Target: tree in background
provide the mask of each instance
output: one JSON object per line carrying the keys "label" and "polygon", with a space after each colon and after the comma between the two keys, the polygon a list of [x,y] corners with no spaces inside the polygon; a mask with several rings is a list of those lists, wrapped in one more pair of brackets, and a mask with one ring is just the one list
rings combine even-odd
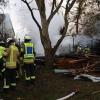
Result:
{"label": "tree in background", "polygon": [[41,40],[43,47],[44,47],[45,55],[46,66],[52,66],[53,64],[54,59],[55,55],[56,52],[60,44],[66,35],[66,34],[68,27],[69,22],[68,21],[68,15],[70,11],[74,4],[75,4],[76,0],[70,0],[66,1],[66,4],[64,17],[65,23],[63,32],[60,38],[57,42],[55,46],[53,48],[51,45],[51,41],[49,35],[48,28],[50,23],[54,16],[59,10],[62,5],[62,4],[64,0],[60,0],[58,4],[57,0],[52,0],[52,5],[50,14],[48,18],[46,16],[46,3],[45,5],[46,0],[35,0],[35,1],[37,5],[41,20],[41,26],[38,21],[38,19],[37,21],[34,15],[34,11],[33,13],[34,8],[33,10],[30,5],[33,1],[33,0],[29,2],[26,0],[20,0],[22,1],[26,4],[30,12],[32,17],[39,29]]}
{"label": "tree in background", "polygon": [[0,7],[1,5],[6,6],[9,1],[10,0],[0,0]]}
{"label": "tree in background", "polygon": [[77,9],[75,18],[76,22],[75,20],[76,30],[76,34],[80,33],[79,32],[79,25],[81,17],[84,11],[85,11],[86,5],[87,0],[79,0],[77,1],[77,5],[78,5],[76,9]]}
{"label": "tree in background", "polygon": [[[30,0],[20,0],[26,4],[31,14],[32,18],[38,27],[40,34],[41,41],[44,48],[45,54],[46,67],[47,66],[52,66],[53,64],[54,59],[55,55],[56,52],[59,46],[65,37],[67,32],[68,32],[69,23],[72,22],[74,22],[76,27],[76,33],[79,33],[79,26],[81,25],[82,29],[83,28],[87,25],[86,23],[88,22],[84,23],[84,18],[81,18],[87,15],[88,14],[90,13],[86,10],[86,9],[93,7],[93,5],[97,2],[94,0],[89,0],[91,1],[87,0],[59,0],[59,2],[56,0],[51,0],[52,4],[51,11],[49,16],[47,19],[46,12],[46,0],[35,0],[36,5],[37,3],[37,8],[32,8],[32,4],[33,0],[29,1]],[[61,36],[54,47],[52,47],[51,42],[49,35],[48,29],[49,27],[49,25],[51,21],[56,14],[59,10],[62,6],[65,10],[64,17],[64,26],[62,31],[61,29]],[[38,10],[38,11],[40,15],[41,23],[40,25],[38,21],[35,17],[33,10]],[[72,10],[72,9],[76,3],[77,6],[78,4],[77,8]],[[64,8],[62,4],[62,3],[64,2],[66,6]],[[75,20],[72,20],[72,16],[71,14],[73,11],[73,17],[74,15],[73,19]],[[75,35],[75,30],[74,33]],[[83,23],[82,21],[83,19]],[[73,31],[73,28],[72,29]]]}
{"label": "tree in background", "polygon": [[86,5],[85,10],[82,22],[81,23],[81,24],[83,28],[83,30],[82,30],[84,34],[85,34],[92,37],[97,34],[98,34],[96,27],[96,24],[99,20],[100,22],[100,10],[99,12],[98,7],[95,0],[91,0],[89,1],[87,0],[85,5],[85,7]]}

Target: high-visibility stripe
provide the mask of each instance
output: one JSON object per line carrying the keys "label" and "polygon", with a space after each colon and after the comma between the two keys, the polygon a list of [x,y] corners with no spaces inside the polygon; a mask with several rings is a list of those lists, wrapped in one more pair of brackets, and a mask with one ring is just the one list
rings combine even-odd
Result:
{"label": "high-visibility stripe", "polygon": [[[11,62],[13,62],[13,50],[11,50],[10,61]],[[12,49],[15,49],[13,48],[15,47],[11,46]]]}
{"label": "high-visibility stripe", "polygon": [[16,62],[14,60],[14,49],[17,47],[11,46],[11,50],[10,54],[9,61],[6,62],[6,65],[9,66],[16,66]]}
{"label": "high-visibility stripe", "polygon": [[7,64],[4,62],[3,65],[4,66]]}
{"label": "high-visibility stripe", "polygon": [[25,73],[25,80],[30,80],[30,77],[27,77],[26,74],[26,70]]}
{"label": "high-visibility stripe", "polygon": [[4,84],[3,88],[8,89],[10,86],[6,84],[6,79],[4,77]]}
{"label": "high-visibility stripe", "polygon": [[30,80],[30,77],[25,77],[26,80]]}
{"label": "high-visibility stripe", "polygon": [[6,84],[6,79],[4,77],[4,87]]}
{"label": "high-visibility stripe", "polygon": [[36,77],[35,76],[31,76],[31,79],[35,79]]}
{"label": "high-visibility stripe", "polygon": [[32,54],[24,54],[24,58],[34,58],[34,55]]}
{"label": "high-visibility stripe", "polygon": [[13,86],[16,86],[16,83],[12,83],[9,85]]}
{"label": "high-visibility stripe", "polygon": [[24,59],[24,63],[34,63],[34,59]]}
{"label": "high-visibility stripe", "polygon": [[18,74],[16,77],[17,78],[19,78]]}
{"label": "high-visibility stripe", "polygon": [[2,88],[9,89],[10,86],[9,85],[5,85],[6,86],[2,86],[4,87]]}
{"label": "high-visibility stripe", "polygon": [[16,66],[16,62],[6,62],[6,65],[9,66]]}
{"label": "high-visibility stripe", "polygon": [[17,73],[16,78],[19,78],[19,74],[17,70],[16,75]]}
{"label": "high-visibility stripe", "polygon": [[0,71],[3,72],[7,69],[4,68]]}

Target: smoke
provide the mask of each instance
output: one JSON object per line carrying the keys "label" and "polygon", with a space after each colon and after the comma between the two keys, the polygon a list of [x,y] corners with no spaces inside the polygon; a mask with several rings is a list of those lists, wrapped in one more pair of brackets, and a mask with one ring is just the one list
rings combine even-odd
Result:
{"label": "smoke", "polygon": [[[44,56],[44,51],[40,38],[40,36],[38,28],[35,23],[32,19],[29,11],[26,6],[23,2],[19,2],[22,0],[10,0],[9,3],[9,5],[7,9],[6,10],[7,13],[9,13],[13,26],[15,33],[16,36],[14,36],[18,39],[20,38],[21,41],[23,41],[25,34],[29,34],[32,38],[32,40],[35,46],[35,49],[37,56]],[[55,15],[50,24],[49,29],[49,35],[52,42],[52,46],[54,46],[55,45],[57,41],[60,37],[59,32],[60,34],[60,28],[63,27],[64,23],[64,19],[61,10],[60,11],[60,12]],[[63,40],[56,53],[57,55],[62,54],[64,54],[69,53],[73,51],[73,37],[69,36],[66,36],[64,40]],[[91,38],[89,37],[87,37],[83,35],[78,35],[74,37],[74,42],[75,42],[74,46],[75,45],[79,43],[83,45],[84,46],[90,44],[91,44]],[[34,13],[36,18],[41,25],[41,23],[40,18],[38,10],[34,10]],[[51,6],[46,1],[47,5],[46,7],[47,9],[46,11],[47,19],[50,13],[50,10]],[[35,1],[31,4],[34,5],[34,8],[38,8],[37,7],[35,3]],[[71,28],[71,25],[70,26]]]}

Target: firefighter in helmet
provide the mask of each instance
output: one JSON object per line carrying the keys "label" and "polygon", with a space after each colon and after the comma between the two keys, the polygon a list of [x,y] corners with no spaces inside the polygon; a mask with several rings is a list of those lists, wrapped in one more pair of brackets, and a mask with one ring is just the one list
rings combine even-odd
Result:
{"label": "firefighter in helmet", "polygon": [[14,90],[16,89],[16,70],[17,62],[19,54],[18,48],[15,46],[15,40],[12,38],[8,38],[7,41],[8,45],[7,49],[6,53],[7,51],[6,60],[6,69],[4,83],[4,88],[3,86],[4,90],[7,90],[8,92],[9,88],[10,88]]}
{"label": "firefighter in helmet", "polygon": [[83,50],[83,54],[85,55],[89,55],[91,52],[90,48],[88,47],[90,46],[85,46]]}
{"label": "firefighter in helmet", "polygon": [[76,51],[77,54],[80,55],[82,54],[82,45],[78,45]]}
{"label": "firefighter in helmet", "polygon": [[29,85],[32,83],[33,85],[35,78],[35,65],[34,67],[35,56],[34,45],[31,41],[31,38],[30,37],[26,35],[24,38],[24,42],[22,47],[23,55],[24,68],[25,72],[25,76],[26,84]]}

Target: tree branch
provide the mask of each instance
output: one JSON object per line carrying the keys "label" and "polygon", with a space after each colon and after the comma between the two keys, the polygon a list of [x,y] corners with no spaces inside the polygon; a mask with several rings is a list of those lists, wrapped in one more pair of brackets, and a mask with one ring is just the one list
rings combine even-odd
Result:
{"label": "tree branch", "polygon": [[40,32],[42,30],[41,27],[35,17],[29,4],[26,0],[20,0],[26,4],[30,12],[32,17],[39,29]]}
{"label": "tree branch", "polygon": [[29,4],[33,2],[33,0],[32,0],[29,2],[27,3]]}
{"label": "tree branch", "polygon": [[28,1],[24,0],[20,0],[23,1],[24,3]]}
{"label": "tree branch", "polygon": [[61,37],[60,38],[57,42],[53,49],[53,53],[54,55],[57,50],[59,46],[63,40],[65,38],[68,27],[69,23],[68,24],[68,20],[66,20],[65,25],[64,32],[63,32]]}
{"label": "tree branch", "polygon": [[39,10],[36,8],[31,8],[31,10]]}
{"label": "tree branch", "polygon": [[56,4],[56,0],[53,0],[51,11],[50,15],[51,13],[52,15],[54,8],[54,7]]}
{"label": "tree branch", "polygon": [[[66,5],[66,14],[68,14],[71,9],[76,1],[77,0],[73,0],[70,4],[68,3]],[[69,4],[69,6],[67,5]]]}
{"label": "tree branch", "polygon": [[68,7],[70,0],[67,0],[67,4],[66,4]]}
{"label": "tree branch", "polygon": [[65,25],[64,32],[63,32],[61,37],[57,42],[53,49],[54,49],[53,52],[54,55],[56,51],[63,40],[65,38],[68,27],[69,24],[68,19],[68,14],[76,1],[77,0],[73,0],[70,5],[69,2],[71,0],[68,0],[66,4],[66,8],[64,17],[65,23]]}
{"label": "tree branch", "polygon": [[47,20],[48,24],[49,24],[51,20],[58,11],[61,6],[63,2],[63,0],[61,0],[59,4],[54,11],[51,11],[51,13],[48,19]]}

